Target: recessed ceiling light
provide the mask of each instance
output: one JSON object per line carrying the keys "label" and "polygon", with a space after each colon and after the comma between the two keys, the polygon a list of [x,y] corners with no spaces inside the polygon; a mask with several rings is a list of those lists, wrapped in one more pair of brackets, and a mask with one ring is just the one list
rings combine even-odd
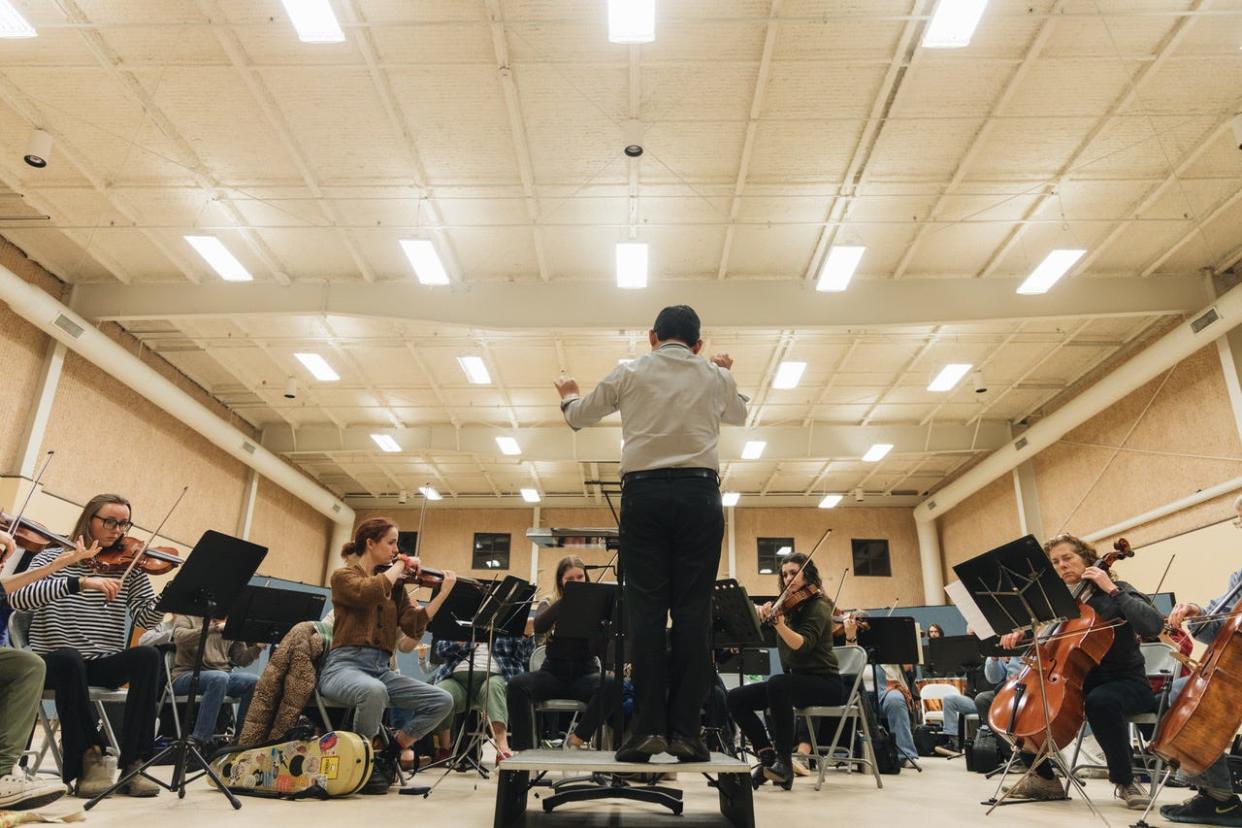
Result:
{"label": "recessed ceiling light", "polygon": [[927,48],[962,48],[969,44],[987,5],[988,0],[941,0],[928,25],[921,44]]}
{"label": "recessed ceiling light", "polygon": [[972,368],[972,364],[966,363],[948,363],[936,376],[927,387],[927,391],[938,392],[946,392],[952,390]]}
{"label": "recessed ceiling light", "polygon": [[285,9],[298,34],[299,40],[309,43],[328,43],[343,42],[345,38],[329,0],[282,0]]}
{"label": "recessed ceiling light", "polygon": [[639,289],[647,287],[648,273],[648,245],[644,242],[617,242],[615,251],[616,265],[616,280],[618,288],[633,289]]}
{"label": "recessed ceiling light", "polygon": [[1017,289],[1017,294],[1032,295],[1045,293],[1070,270],[1077,261],[1087,252],[1081,249],[1054,249],[1046,257]]}
{"label": "recessed ceiling light", "polygon": [[806,368],[806,363],[797,361],[782,361],[779,366],[771,386],[776,389],[792,389],[797,387]]}
{"label": "recessed ceiling light", "polygon": [[8,38],[12,39],[37,37],[37,31],[17,10],[9,0],[0,0],[0,38]]}
{"label": "recessed ceiling light", "polygon": [[495,438],[498,446],[502,453],[506,455],[517,455],[521,454],[521,448],[515,438],[507,436],[499,436]]}
{"label": "recessed ceiling light", "polygon": [[624,44],[638,44],[652,42],[654,38],[655,17],[655,0],[609,0],[608,5],[609,37],[610,42]]}
{"label": "recessed ceiling light", "polygon": [[328,382],[340,380],[340,376],[327,362],[321,355],[312,352],[300,353],[293,354],[311,374],[316,380]]}
{"label": "recessed ceiling light", "polygon": [[740,493],[736,492],[724,492],[721,498],[723,507],[731,507],[736,506],[740,499]]}
{"label": "recessed ceiling light", "polygon": [[519,490],[523,499],[526,503],[537,503],[541,501],[541,497],[538,491],[532,488],[523,488]]}
{"label": "recessed ceiling light", "polygon": [[759,459],[762,455],[766,447],[766,441],[747,441],[744,445],[741,455],[742,459],[750,460]]}
{"label": "recessed ceiling light", "polygon": [[428,501],[437,501],[442,499],[441,494],[433,487],[429,486],[425,486],[418,489]]}
{"label": "recessed ceiling light", "polygon": [[877,462],[884,458],[893,448],[893,444],[882,443],[872,445],[861,459],[867,462]]}
{"label": "recessed ceiling light", "polygon": [[216,236],[187,235],[183,237],[223,280],[236,282],[253,280],[253,276]]}
{"label": "recessed ceiling light", "polygon": [[831,509],[838,505],[843,499],[843,495],[837,494],[829,494],[822,499],[818,505],[818,508],[825,509]]}
{"label": "recessed ceiling light", "polygon": [[373,441],[385,452],[394,453],[401,451],[401,447],[391,435],[380,433],[374,433],[370,435]]}
{"label": "recessed ceiling light", "polygon": [[477,356],[459,356],[458,361],[469,383],[473,384],[486,385],[491,383],[490,375],[482,358]]}
{"label": "recessed ceiling light", "polygon": [[857,268],[866,249],[864,246],[833,245],[826,257],[820,271],[816,287],[817,291],[838,292],[845,291]]}
{"label": "recessed ceiling light", "polygon": [[442,285],[449,284],[449,278],[433,242],[425,239],[402,239],[400,244],[412,267],[420,283],[426,285]]}

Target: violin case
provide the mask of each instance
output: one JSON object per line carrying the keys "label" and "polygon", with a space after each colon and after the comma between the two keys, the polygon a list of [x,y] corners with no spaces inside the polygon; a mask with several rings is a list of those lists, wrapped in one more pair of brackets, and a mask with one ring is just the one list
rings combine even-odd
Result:
{"label": "violin case", "polygon": [[320,737],[288,738],[259,745],[229,748],[213,755],[209,763],[230,791],[239,794],[294,799],[309,798],[326,799],[354,795],[365,785],[371,775],[374,759],[370,741],[355,733],[344,731],[331,731]]}

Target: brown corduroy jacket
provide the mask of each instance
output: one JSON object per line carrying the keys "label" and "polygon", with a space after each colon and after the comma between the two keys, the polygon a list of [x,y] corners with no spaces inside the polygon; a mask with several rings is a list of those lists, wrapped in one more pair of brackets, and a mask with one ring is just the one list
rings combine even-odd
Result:
{"label": "brown corduroy jacket", "polygon": [[355,562],[334,571],[330,581],[334,611],[333,649],[348,646],[375,648],[391,654],[396,644],[398,629],[417,641],[421,638],[430,620],[426,610],[411,603],[404,586],[395,589],[386,576],[368,574]]}

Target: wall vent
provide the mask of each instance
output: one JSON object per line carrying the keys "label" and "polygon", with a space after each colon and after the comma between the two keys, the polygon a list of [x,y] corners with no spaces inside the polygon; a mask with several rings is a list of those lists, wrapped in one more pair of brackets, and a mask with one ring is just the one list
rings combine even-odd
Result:
{"label": "wall vent", "polygon": [[1193,333],[1197,334],[1201,332],[1206,328],[1220,319],[1220,316],[1215,307],[1210,308],[1199,317],[1193,320],[1190,324]]}
{"label": "wall vent", "polygon": [[75,339],[79,338],[85,329],[63,314],[59,314],[54,321],[54,325],[62,330]]}
{"label": "wall vent", "polygon": [[1014,445],[1016,451],[1020,451],[1025,448],[1028,444],[1028,438],[1022,437],[1017,440]]}
{"label": "wall vent", "polygon": [[242,445],[243,450],[247,453],[253,455],[256,450],[256,445],[248,441],[244,441]]}
{"label": "wall vent", "polygon": [[932,511],[936,509],[936,501],[932,500],[933,501],[928,501],[927,505],[928,511]]}

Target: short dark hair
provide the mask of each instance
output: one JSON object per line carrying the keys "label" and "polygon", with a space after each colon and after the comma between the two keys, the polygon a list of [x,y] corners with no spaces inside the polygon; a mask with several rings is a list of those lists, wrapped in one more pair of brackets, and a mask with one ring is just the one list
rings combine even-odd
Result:
{"label": "short dark hair", "polygon": [[700,320],[696,312],[689,305],[676,305],[666,307],[660,311],[653,326],[658,341],[678,340],[690,346],[694,346],[700,339]]}

